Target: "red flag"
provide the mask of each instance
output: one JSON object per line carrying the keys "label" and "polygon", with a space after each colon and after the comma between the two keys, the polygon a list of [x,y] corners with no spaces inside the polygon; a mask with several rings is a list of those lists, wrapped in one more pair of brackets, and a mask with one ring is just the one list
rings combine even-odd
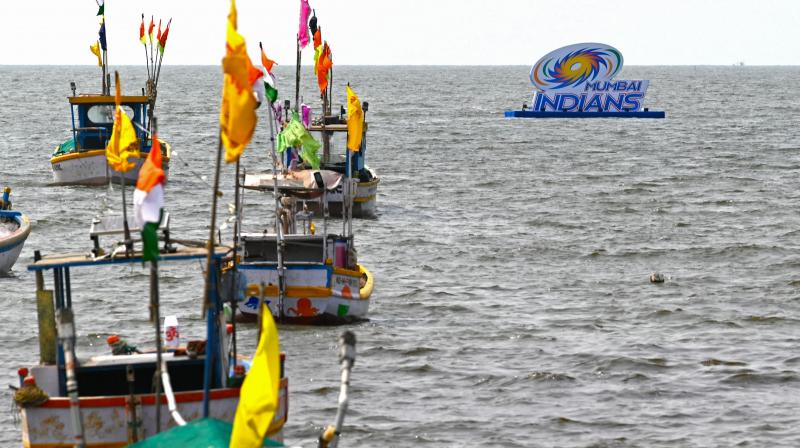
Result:
{"label": "red flag", "polygon": [[314,34],[313,39],[313,44],[315,49],[321,45],[321,28],[320,26]]}
{"label": "red flag", "polygon": [[152,45],[153,38],[154,24],[154,19],[152,15],[151,17],[151,21],[148,28],[149,39]]}
{"label": "red flag", "polygon": [[140,27],[140,40],[142,44],[145,44],[145,36],[144,32],[145,28],[144,21],[144,15],[142,15],[142,21]]}
{"label": "red flag", "polygon": [[171,19],[170,19],[163,33],[163,34],[160,35],[159,40],[159,49],[162,54],[163,54],[167,40],[171,22]]}
{"label": "red flag", "polygon": [[159,21],[157,35],[157,41],[160,41],[161,39],[162,34],[161,29],[161,18]]}

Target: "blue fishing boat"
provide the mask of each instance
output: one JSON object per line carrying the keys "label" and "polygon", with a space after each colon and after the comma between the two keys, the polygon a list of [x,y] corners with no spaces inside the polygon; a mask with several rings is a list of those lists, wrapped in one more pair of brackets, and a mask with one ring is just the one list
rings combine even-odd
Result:
{"label": "blue fishing boat", "polygon": [[6,187],[0,200],[0,273],[5,273],[9,272],[19,256],[26,240],[31,230],[30,222],[27,216],[18,211],[11,210],[11,205],[10,197],[11,189]]}

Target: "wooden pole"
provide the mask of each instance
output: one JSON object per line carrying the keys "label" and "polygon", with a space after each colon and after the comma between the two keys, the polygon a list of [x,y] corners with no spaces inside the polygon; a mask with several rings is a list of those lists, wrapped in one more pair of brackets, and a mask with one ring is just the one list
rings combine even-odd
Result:
{"label": "wooden pole", "polygon": [[210,300],[210,291],[212,287],[217,287],[212,282],[213,257],[215,244],[216,214],[220,172],[221,168],[222,147],[221,130],[218,139],[218,146],[216,158],[211,212],[211,216],[209,234],[209,238],[207,244],[206,273],[205,286],[205,293],[203,311],[204,317],[206,312],[211,305]]}
{"label": "wooden pole", "polygon": [[154,375],[154,381],[156,390],[155,401],[155,405],[156,433],[159,433],[161,428],[161,398],[162,386],[161,382],[162,352],[160,319],[160,301],[159,294],[158,263],[155,259],[150,262],[150,289],[152,313],[151,318],[154,324],[155,331],[156,359],[156,367]]}
{"label": "wooden pole", "polygon": [[237,159],[236,165],[235,184],[235,195],[234,199],[235,207],[234,235],[233,248],[233,255],[232,259],[233,267],[230,272],[232,276],[231,283],[230,297],[232,334],[231,336],[232,348],[233,369],[234,373],[237,363],[236,328],[236,312],[238,296],[238,286],[239,278],[237,252],[240,239],[241,226],[239,221],[241,205],[240,202],[240,163]]}
{"label": "wooden pole", "polygon": [[299,111],[299,92],[301,61],[301,51],[299,41],[299,34],[296,40],[296,82],[295,107],[295,111]]}
{"label": "wooden pole", "polygon": [[[40,358],[40,364],[51,365],[56,363],[56,353],[57,335],[55,317],[55,310],[53,294],[53,290],[45,290],[44,278],[41,270],[35,271],[36,285],[37,312],[39,336]],[[41,254],[37,249],[34,253],[34,261],[41,261]]]}
{"label": "wooden pole", "polygon": [[[126,256],[130,257],[133,252],[133,242],[130,235],[130,231],[127,219],[127,208],[125,192],[125,172],[119,172],[121,185],[122,195],[123,226],[124,232],[124,242],[126,250]],[[120,81],[118,71],[115,71],[115,85],[119,87]]]}

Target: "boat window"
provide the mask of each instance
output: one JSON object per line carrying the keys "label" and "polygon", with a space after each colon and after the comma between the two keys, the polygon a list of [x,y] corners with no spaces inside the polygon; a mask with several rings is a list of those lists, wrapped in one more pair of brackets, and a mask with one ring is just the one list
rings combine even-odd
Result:
{"label": "boat window", "polygon": [[[95,105],[90,107],[87,112],[87,116],[90,121],[95,124],[109,124],[114,122],[114,115],[115,105],[103,105]],[[129,118],[133,119],[134,115],[134,111],[130,106],[122,105],[123,110]]]}

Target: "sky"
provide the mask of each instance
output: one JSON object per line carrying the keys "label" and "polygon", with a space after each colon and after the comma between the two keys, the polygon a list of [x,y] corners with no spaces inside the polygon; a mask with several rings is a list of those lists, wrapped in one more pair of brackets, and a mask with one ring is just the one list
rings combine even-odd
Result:
{"label": "sky", "polygon": [[[748,65],[800,65],[800,0],[565,0],[559,1],[523,0],[310,0],[337,65],[533,65],[541,56],[559,47],[579,42],[598,42],[614,46],[624,54],[625,65],[729,65],[743,62]],[[137,37],[142,14],[173,21],[163,65],[218,65],[223,55],[229,0],[106,0],[109,65],[143,65],[144,51]],[[97,63],[88,46],[96,41],[99,27],[95,0],[1,0],[0,7],[2,47],[0,51],[0,65],[89,65]],[[263,41],[268,56],[282,65],[294,65],[300,0],[238,0],[239,30],[247,40],[250,56],[258,62],[258,42]],[[313,49],[303,52],[303,65],[313,63]]]}

